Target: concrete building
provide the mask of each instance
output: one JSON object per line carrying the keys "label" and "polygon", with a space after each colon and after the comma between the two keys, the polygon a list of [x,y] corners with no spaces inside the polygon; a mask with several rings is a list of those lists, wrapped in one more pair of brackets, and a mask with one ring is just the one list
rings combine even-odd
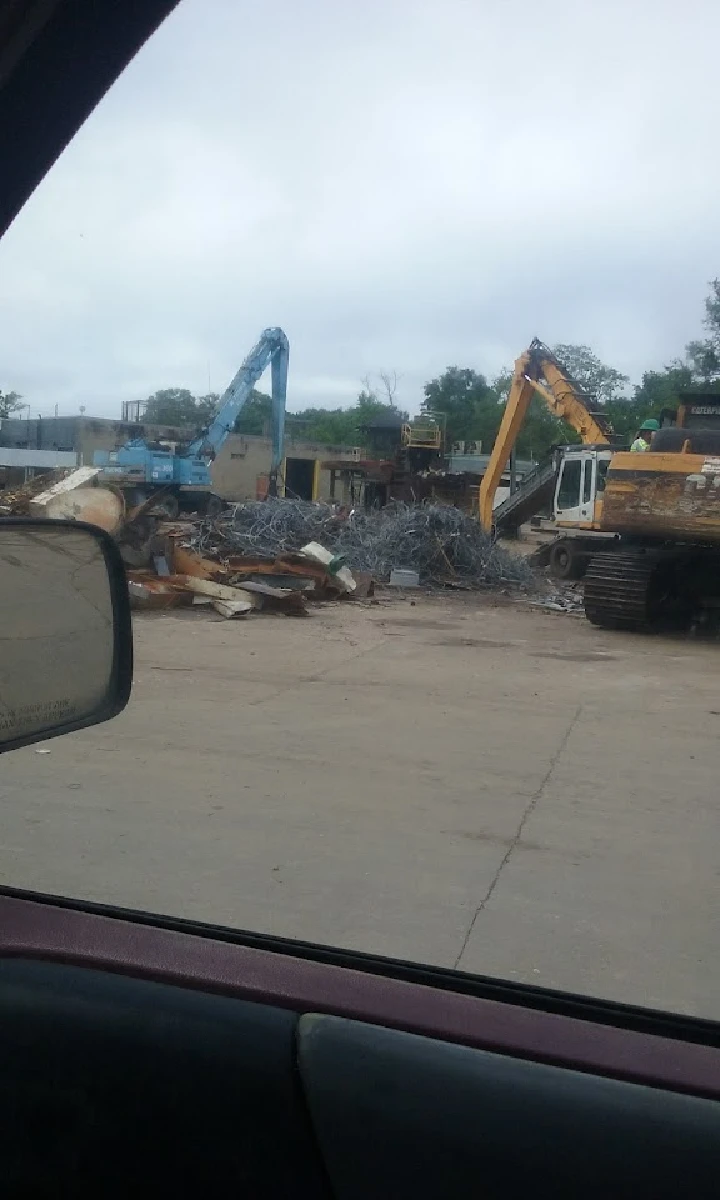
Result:
{"label": "concrete building", "polygon": [[[259,498],[266,494],[271,461],[271,442],[269,438],[236,434],[232,434],[228,438],[211,466],[214,490],[225,499],[232,501]],[[296,498],[330,500],[330,471],[322,468],[322,460],[331,459],[352,462],[359,456],[356,448],[314,442],[286,435],[285,456],[280,473],[280,491]]]}
{"label": "concrete building", "polygon": [[[187,443],[195,432],[184,428],[152,425],[81,416],[27,420],[18,418],[8,418],[0,422],[0,448],[35,452],[36,457],[50,451],[75,453],[81,465],[92,465],[95,450],[115,450],[132,438],[142,437],[150,441]],[[271,461],[271,440],[265,437],[231,434],[210,467],[214,490],[226,500],[236,501],[261,497],[266,493]],[[280,473],[281,491],[283,483],[287,494],[304,499],[330,499],[330,472],[321,468],[321,461],[328,458],[352,461],[358,455],[354,447],[316,443],[288,434],[285,443],[286,454]]]}
{"label": "concrete building", "polygon": [[31,419],[9,418],[0,421],[0,445],[19,449],[73,451],[81,455],[81,464],[92,465],[94,450],[108,450],[117,448],[133,437],[145,437],[149,439],[181,440],[187,436],[188,430],[170,426],[157,426],[81,416]]}

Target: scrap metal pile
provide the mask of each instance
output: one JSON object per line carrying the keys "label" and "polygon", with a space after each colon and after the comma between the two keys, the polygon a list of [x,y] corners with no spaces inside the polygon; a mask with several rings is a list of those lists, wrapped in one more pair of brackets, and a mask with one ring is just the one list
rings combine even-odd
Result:
{"label": "scrap metal pile", "polygon": [[201,555],[222,559],[235,555],[250,555],[275,558],[300,552],[307,543],[320,543],[337,560],[342,560],[352,572],[365,572],[381,583],[388,580],[393,569],[416,571],[422,583],[455,582],[481,587],[530,586],[534,573],[524,557],[510,554],[483,532],[477,520],[455,508],[440,504],[408,505],[396,502],[378,510],[344,515],[329,505],[284,499],[269,499],[238,505],[221,519],[203,524],[188,544]]}
{"label": "scrap metal pile", "polygon": [[197,519],[165,526],[155,539],[152,569],[128,570],[131,595],[138,608],[158,608],[205,604],[226,617],[241,617],[258,610],[302,616],[307,610],[307,601],[346,598],[358,600],[373,594],[375,583],[388,581],[392,574],[414,573],[421,583],[490,588],[531,586],[534,573],[525,558],[510,554],[485,535],[475,519],[452,507],[438,504],[408,505],[395,503],[374,512],[345,512],[325,504],[282,499],[239,504],[215,520]]}
{"label": "scrap metal pile", "polygon": [[298,552],[284,551],[277,553],[244,552],[233,543],[220,543],[215,524],[192,519],[175,523],[161,523],[143,549],[143,553],[149,551],[152,563],[139,568],[126,564],[131,602],[138,609],[162,609],[186,606],[207,605],[226,618],[244,617],[258,611],[295,616],[306,615],[308,600],[336,599],[342,596],[360,599],[372,594],[374,583],[370,575],[359,573],[354,575],[323,546],[316,542],[304,543]]}

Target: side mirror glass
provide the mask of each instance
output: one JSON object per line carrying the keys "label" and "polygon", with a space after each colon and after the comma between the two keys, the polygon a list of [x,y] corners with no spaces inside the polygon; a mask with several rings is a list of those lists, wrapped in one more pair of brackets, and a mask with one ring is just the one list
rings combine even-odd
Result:
{"label": "side mirror glass", "polygon": [[132,632],[127,586],[122,560],[112,538],[96,527],[69,521],[11,519],[0,521],[0,752],[109,720],[123,709],[129,699],[132,677]]}

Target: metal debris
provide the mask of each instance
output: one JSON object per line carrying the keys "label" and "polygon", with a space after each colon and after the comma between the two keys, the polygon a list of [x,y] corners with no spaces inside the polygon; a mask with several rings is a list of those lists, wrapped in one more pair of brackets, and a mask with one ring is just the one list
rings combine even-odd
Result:
{"label": "metal debris", "polygon": [[305,544],[315,541],[330,548],[346,520],[337,510],[327,505],[290,499],[268,498],[264,501],[250,502],[237,505],[217,520],[204,523],[189,544],[199,553],[205,555],[221,549],[223,554],[250,555],[266,558],[277,558],[289,553],[298,553]]}
{"label": "metal debris", "polygon": [[394,587],[405,588],[415,588],[419,586],[419,575],[417,571],[396,568],[390,571],[389,584]]}
{"label": "metal debris", "polygon": [[31,501],[37,496],[51,486],[68,476],[71,472],[66,469],[56,469],[52,471],[40,473],[32,477],[23,484],[14,488],[2,490],[0,494],[0,512],[4,515],[20,516],[29,514]]}
{"label": "metal debris", "polygon": [[153,576],[147,571],[129,571],[128,576],[128,589],[132,608],[151,611],[167,609],[192,605],[193,597],[186,587],[184,578],[177,576],[166,576],[161,578]]}
{"label": "metal debris", "polygon": [[417,571],[422,583],[454,581],[485,587],[515,586],[528,587],[533,583],[533,569],[523,556],[510,554],[483,532],[477,519],[453,507],[440,504],[409,505],[395,502],[372,512],[355,511],[347,515],[328,505],[284,499],[270,499],[239,505],[218,520],[204,523],[185,543],[197,553],[223,561],[237,554],[279,558],[299,551],[307,542],[319,542],[354,571],[366,572],[378,580],[387,581],[394,569]]}
{"label": "metal debris", "polygon": [[572,584],[564,587],[555,582],[549,591],[542,597],[530,602],[533,606],[542,608],[547,610],[568,613],[583,613],[583,592],[582,585]]}
{"label": "metal debris", "polygon": [[303,591],[251,583],[238,587],[226,582],[220,582],[192,573],[157,577],[146,571],[131,571],[127,572],[131,607],[139,609],[156,610],[201,604],[207,604],[226,618],[243,617],[253,611],[277,612],[290,616],[304,616],[307,610]]}

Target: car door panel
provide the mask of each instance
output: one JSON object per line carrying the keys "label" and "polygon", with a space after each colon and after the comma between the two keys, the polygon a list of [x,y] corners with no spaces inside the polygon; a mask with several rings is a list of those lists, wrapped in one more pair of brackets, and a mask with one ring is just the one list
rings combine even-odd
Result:
{"label": "car door panel", "polygon": [[135,1191],[158,1196],[324,1197],[330,1195],[297,1077],[295,1043],[297,1016],[287,1010],[106,972],[42,962],[0,960],[0,1186],[3,1196],[130,1197]]}
{"label": "car door panel", "polygon": [[[678,1174],[664,1167],[668,1146],[678,1163],[693,1163],[693,1194],[699,1195],[711,1137],[717,1141],[717,1104],[694,1097],[720,1096],[720,1055],[716,1025],[607,1005],[606,1024],[586,1018],[579,998],[351,954],[346,967],[342,951],[285,942],[279,952],[275,939],[236,932],[137,913],[116,915],[106,907],[0,894],[0,1179],[4,1195],[124,1196],[142,1183],[173,1196],[227,1193],[256,1196],[467,1195],[468,1180],[481,1171],[486,1195],[527,1195],[528,1168],[541,1169],[557,1195],[602,1195],[587,1188],[612,1177],[615,1195],[631,1194],[614,1175],[625,1155],[641,1157],[627,1174],[638,1195],[670,1195]],[[559,1150],[564,1137],[578,1162],[600,1161],[600,1129],[615,1148],[576,1188]],[[666,1191],[653,1191],[652,1157],[662,1165]],[[509,1003],[481,995],[504,990],[515,1000]],[[623,1020],[656,1029],[655,1034],[621,1026]],[[681,1037],[660,1036],[663,1021]],[[598,1017],[604,1006],[592,1000],[587,1010]],[[426,982],[410,982],[413,970]]]}
{"label": "car door panel", "polygon": [[[701,1095],[720,1097],[720,1035],[717,1024],[629,1009],[547,991],[399,963],[300,943],[281,941],[282,952],[273,952],[279,939],[248,934],[253,944],[245,944],[243,932],[142,914],[113,916],[110,907],[40,898],[29,899],[5,890],[0,896],[0,957],[38,958],[113,971],[306,1012],[324,1012],[406,1030],[464,1044]],[[513,1003],[491,998],[495,994],[512,996]],[[402,973],[424,980],[412,984]]]}
{"label": "car door panel", "polygon": [[689,1188],[694,1198],[717,1195],[717,1147],[720,1142],[720,1104],[490,1053],[332,1017],[306,1014],[299,1024],[299,1065],[309,1105],[336,1196],[343,1200],[473,1196],[511,1200],[540,1192],[557,1198],[679,1197]]}

